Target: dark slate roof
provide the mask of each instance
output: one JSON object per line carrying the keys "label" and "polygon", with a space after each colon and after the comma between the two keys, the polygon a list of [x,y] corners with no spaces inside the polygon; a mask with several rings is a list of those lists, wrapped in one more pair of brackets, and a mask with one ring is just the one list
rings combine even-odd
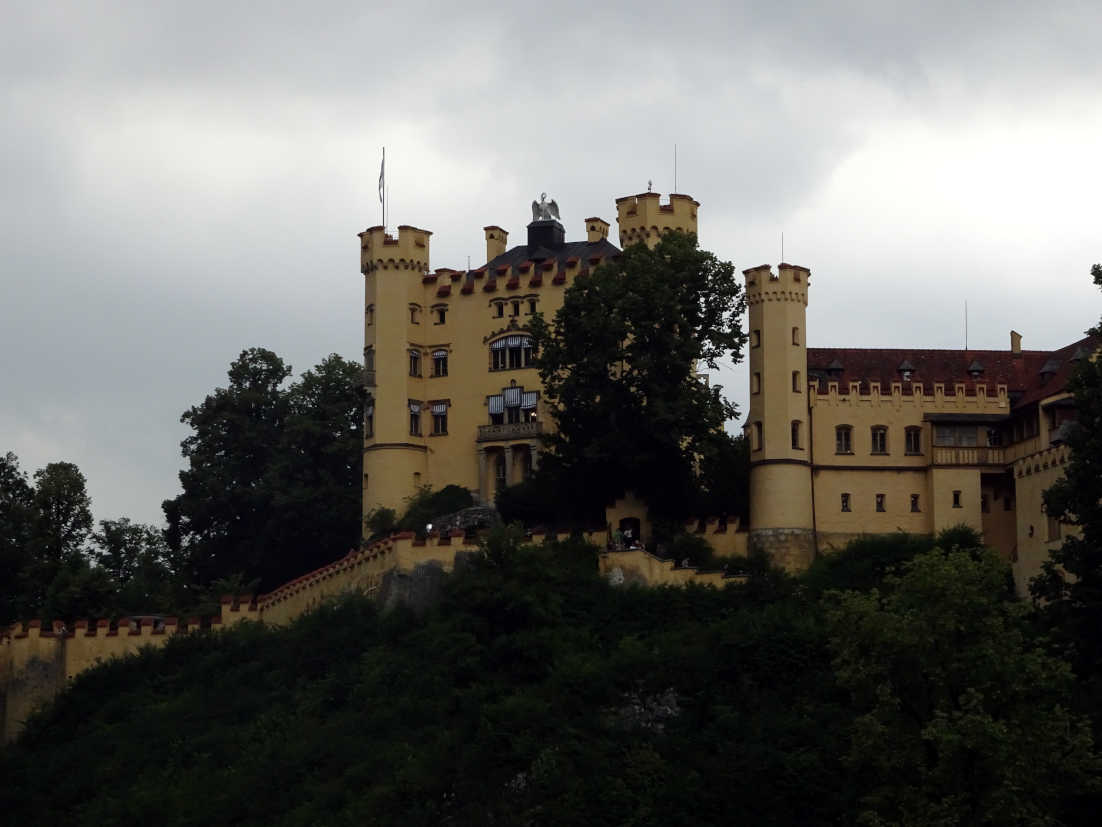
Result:
{"label": "dark slate roof", "polygon": [[566,242],[560,249],[552,250],[542,246],[530,249],[528,245],[519,245],[508,250],[485,265],[487,269],[520,264],[529,261],[537,262],[555,259],[561,269],[569,258],[577,258],[582,266],[588,265],[589,259],[595,257],[608,258],[620,255],[621,250],[605,238],[595,242],[583,241]]}
{"label": "dark slate roof", "polygon": [[[944,383],[950,392],[955,383],[963,383],[972,389],[979,380],[991,387],[1004,383],[1015,398],[1014,407],[1032,403],[1063,390],[1075,363],[1070,357],[1078,350],[1088,353],[1093,352],[1102,342],[1096,337],[1087,337],[1054,351],[1023,351],[1017,355],[1007,350],[866,349],[858,348],[807,348],[809,377],[839,382],[840,388],[845,389],[850,382],[861,382],[866,388],[870,382],[879,382],[884,389],[901,380],[902,362],[910,363],[912,372],[911,382],[904,382],[905,391],[914,383],[922,383],[929,393],[934,383]],[[976,360],[982,363],[984,372],[981,380],[972,379],[968,371]],[[1049,362],[1059,360],[1059,366],[1055,372],[1042,376],[1041,369]]]}

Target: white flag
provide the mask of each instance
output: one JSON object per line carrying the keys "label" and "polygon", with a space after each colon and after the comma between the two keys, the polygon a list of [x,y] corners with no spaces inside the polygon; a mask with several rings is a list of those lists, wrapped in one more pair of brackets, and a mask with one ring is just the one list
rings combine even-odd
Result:
{"label": "white flag", "polygon": [[384,189],[385,167],[385,148],[384,146],[378,186],[379,198],[381,204],[384,203]]}

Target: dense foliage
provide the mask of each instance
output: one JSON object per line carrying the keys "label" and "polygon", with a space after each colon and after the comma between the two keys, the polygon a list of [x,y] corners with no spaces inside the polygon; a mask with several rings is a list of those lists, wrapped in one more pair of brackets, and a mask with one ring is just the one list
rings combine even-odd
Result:
{"label": "dense foliage", "polygon": [[704,512],[737,514],[746,492],[732,489],[739,476],[724,472],[705,480],[704,473],[727,468],[737,457],[737,445],[723,426],[737,414],[734,405],[696,373],[705,367],[715,369],[720,359],[740,360],[746,337],[741,327],[745,303],[732,265],[699,248],[695,235],[671,231],[652,249],[636,243],[566,290],[563,304],[550,322],[537,315],[532,325],[543,395],[557,427],[546,440],[550,452],[542,457],[539,472],[579,510],[609,503],[630,488],[648,504],[652,518],[677,522]]}
{"label": "dense foliage", "polygon": [[[1078,528],[1078,532],[1068,536],[1045,564],[1042,573],[1032,584],[1032,595],[1038,600],[1043,617],[1058,638],[1073,651],[1075,665],[1080,674],[1094,683],[1094,696],[1102,703],[1102,359],[1081,359],[1068,384],[1075,398],[1077,422],[1066,439],[1073,452],[1062,477],[1044,495],[1046,513]],[[1095,284],[1102,288],[1102,264],[1094,264],[1091,273]],[[1088,333],[1102,337],[1101,324]]]}
{"label": "dense foliage", "polygon": [[[383,616],[365,599],[351,598],[323,607],[283,630],[247,625],[225,634],[195,636],[86,673],[0,757],[0,808],[11,823],[340,825],[345,824],[674,825],[850,823],[963,825],[1088,823],[1097,804],[1098,770],[1085,720],[1073,712],[1067,665],[1040,650],[1019,604],[1004,587],[1005,566],[978,546],[947,552],[902,542],[893,573],[870,577],[864,561],[820,571],[817,589],[756,564],[748,583],[723,590],[613,588],[597,575],[594,550],[578,542],[523,547],[517,532],[502,528],[491,535],[482,555],[450,578],[440,604],[420,618],[400,609]],[[861,572],[859,590],[840,591],[852,571]]]}
{"label": "dense foliage", "polygon": [[184,492],[164,504],[172,550],[183,559],[188,581],[201,587],[238,573],[256,580],[264,590],[340,556],[360,542],[360,468],[362,444],[361,366],[333,354],[285,388],[292,369],[271,351],[255,348],[244,351],[230,366],[228,387],[218,389],[181,418],[195,432],[181,443],[188,467],[179,474]]}

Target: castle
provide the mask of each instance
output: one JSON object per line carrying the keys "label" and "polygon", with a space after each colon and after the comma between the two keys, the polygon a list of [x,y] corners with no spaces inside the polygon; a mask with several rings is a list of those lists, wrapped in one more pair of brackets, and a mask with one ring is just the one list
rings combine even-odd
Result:
{"label": "castle", "polygon": [[[365,283],[364,360],[369,402],[365,412],[363,513],[381,506],[397,509],[420,486],[461,485],[477,493],[482,502],[491,502],[497,490],[518,482],[538,466],[540,436],[548,426],[527,325],[537,311],[549,319],[562,304],[565,289],[620,252],[608,239],[610,224],[596,216],[585,220],[586,240],[568,242],[559,220],[539,217],[528,224],[526,243],[508,248],[508,233],[498,226],[485,226],[486,263],[474,270],[429,269],[430,231],[399,225],[396,238],[379,225],[361,233],[361,270]],[[696,233],[698,203],[686,195],[671,195],[664,205],[656,192],[616,199],[620,244],[656,243],[661,234],[673,229]]]}
{"label": "castle", "polygon": [[[808,347],[806,316],[811,274],[807,268],[783,263],[744,270],[749,332],[750,403],[745,429],[751,447],[750,525],[712,540],[721,554],[763,550],[791,571],[806,568],[816,555],[841,547],[857,536],[897,532],[932,534],[960,522],[972,526],[1012,564],[1022,590],[1067,529],[1041,512],[1041,496],[1069,459],[1061,427],[1075,416],[1066,381],[1077,360],[1091,357],[1099,343],[1088,337],[1055,351],[1023,351],[1020,335],[1012,331],[1009,350],[837,349]],[[485,502],[538,467],[539,437],[549,427],[526,324],[537,311],[551,318],[570,284],[619,252],[608,240],[610,224],[596,217],[585,220],[586,241],[567,242],[559,221],[541,216],[528,225],[526,244],[509,248],[504,229],[485,226],[486,263],[475,270],[429,269],[429,231],[401,225],[396,239],[378,225],[361,233],[361,271],[365,280],[365,365],[370,401],[365,415],[364,514],[379,506],[397,508],[419,486],[464,485]],[[696,233],[699,203],[687,195],[647,193],[615,199],[620,245],[653,244],[670,229]],[[644,508],[628,499],[609,510],[609,522],[646,522]]]}
{"label": "castle", "polygon": [[[1064,438],[1076,411],[1066,383],[1078,360],[1092,358],[1101,343],[1091,336],[1054,351],[1023,351],[1019,333],[1011,332],[1009,350],[957,350],[809,348],[806,324],[811,271],[785,263],[744,270],[749,335],[750,403],[745,428],[751,451],[749,527],[713,520],[695,524],[721,556],[762,550],[791,571],[806,568],[814,558],[862,535],[897,532],[929,534],[960,523],[971,525],[1011,563],[1021,592],[1068,529],[1042,512],[1042,494],[1061,474],[1070,456]],[[473,270],[429,269],[429,231],[401,225],[395,238],[378,226],[361,233],[361,270],[365,279],[365,382],[370,395],[365,411],[363,502],[365,514],[378,506],[396,508],[420,486],[463,485],[486,500],[538,467],[540,438],[548,424],[526,325],[536,311],[552,317],[570,284],[620,252],[608,239],[610,224],[598,218],[585,219],[586,241],[567,242],[559,221],[539,214],[528,227],[526,244],[509,248],[503,228],[485,227],[487,264]],[[31,709],[95,663],[205,626],[222,627],[248,619],[281,625],[341,592],[356,590],[386,598],[388,585],[423,570],[450,570],[458,552],[475,550],[462,532],[431,532],[423,539],[408,533],[374,541],[265,595],[225,598],[219,616],[207,621],[148,617],[119,621],[17,624],[0,637],[0,738],[17,735]],[[698,203],[689,196],[647,193],[616,199],[620,244],[654,243],[669,229],[696,233]],[[722,584],[733,579],[719,572],[699,572],[633,549],[603,552],[599,567],[613,582]],[[646,507],[629,496],[606,511],[610,525],[646,526]],[[586,538],[606,548],[610,532],[600,529]]]}

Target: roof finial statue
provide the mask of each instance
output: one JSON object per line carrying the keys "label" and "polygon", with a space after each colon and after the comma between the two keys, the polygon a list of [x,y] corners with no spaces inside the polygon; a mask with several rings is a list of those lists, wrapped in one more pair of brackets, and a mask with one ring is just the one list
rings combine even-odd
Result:
{"label": "roof finial statue", "polygon": [[547,193],[541,193],[540,200],[532,202],[533,221],[546,220],[552,219],[556,220],[560,219],[559,211],[557,203],[553,199],[547,202]]}

